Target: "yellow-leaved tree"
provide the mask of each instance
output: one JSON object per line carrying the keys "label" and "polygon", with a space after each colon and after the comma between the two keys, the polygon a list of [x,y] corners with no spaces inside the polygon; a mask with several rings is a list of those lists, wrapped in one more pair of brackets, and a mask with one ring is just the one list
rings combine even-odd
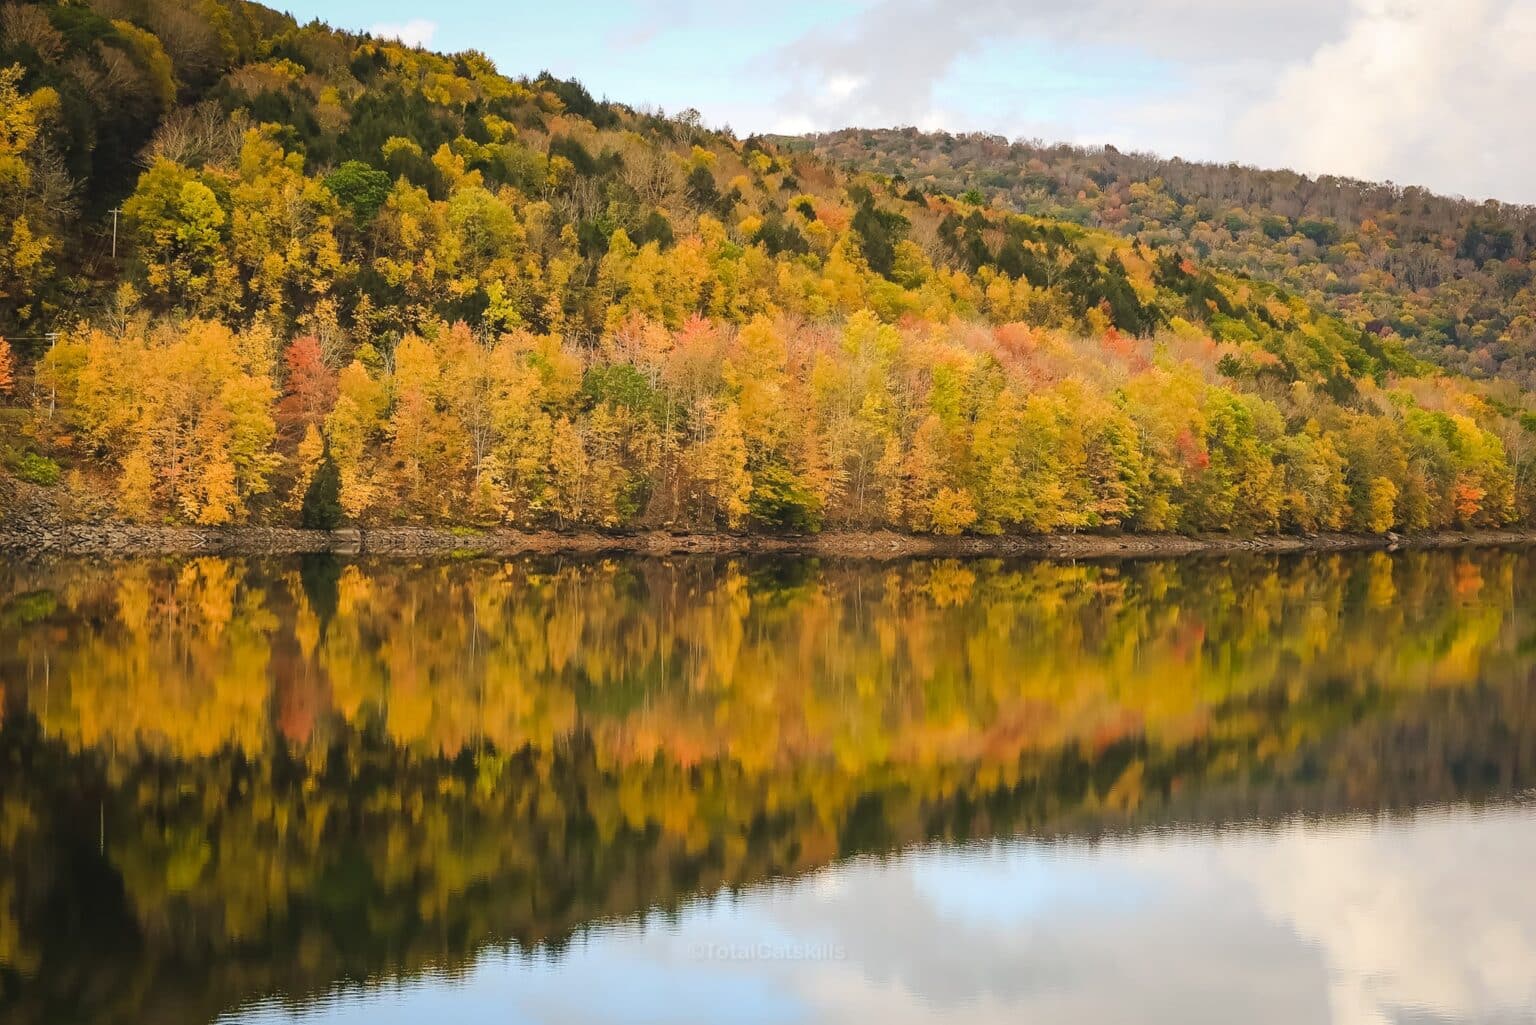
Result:
{"label": "yellow-leaved tree", "polygon": [[0,67],[0,328],[13,316],[17,323],[26,323],[42,312],[39,302],[40,286],[48,280],[59,245],[56,228],[73,209],[72,188],[57,159],[50,159],[41,134],[44,121],[58,108],[59,98],[55,90],[46,87],[30,93],[21,92],[22,67]]}
{"label": "yellow-leaved tree", "polygon": [[13,353],[7,340],[0,336],[0,396],[9,396],[14,392],[15,384],[15,369]]}
{"label": "yellow-leaved tree", "polygon": [[276,432],[271,410],[276,397],[269,366],[261,365],[230,329],[214,322],[195,320],[150,331],[136,325],[119,334],[96,328],[67,336],[44,358],[41,373],[50,385],[69,398],[68,415],[81,435],[119,464],[118,502],[121,513],[137,520],[162,512],[212,526],[244,518],[251,498],[267,492],[269,475],[279,461],[272,448]]}

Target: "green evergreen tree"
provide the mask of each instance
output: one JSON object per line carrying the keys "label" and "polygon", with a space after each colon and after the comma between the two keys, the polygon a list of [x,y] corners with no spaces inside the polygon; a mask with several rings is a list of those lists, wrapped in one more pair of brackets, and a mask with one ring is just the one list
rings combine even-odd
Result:
{"label": "green evergreen tree", "polygon": [[307,529],[332,530],[340,525],[343,515],[340,499],[340,474],[327,444],[320,463],[306,491],[301,510],[301,525]]}

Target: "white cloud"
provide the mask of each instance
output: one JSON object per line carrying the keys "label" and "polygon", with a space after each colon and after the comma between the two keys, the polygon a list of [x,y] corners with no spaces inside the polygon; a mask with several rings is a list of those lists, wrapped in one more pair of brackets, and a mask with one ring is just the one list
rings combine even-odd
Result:
{"label": "white cloud", "polygon": [[[865,85],[837,110],[826,110],[826,123],[840,113],[847,123],[881,124],[914,123],[933,110],[934,87],[964,61],[993,46],[1028,40],[1078,52],[1101,51],[1106,62],[1133,51],[1151,60],[1223,67],[1258,49],[1270,62],[1305,56],[1315,47],[1315,34],[1332,32],[1341,21],[1337,0],[1253,0],[1237,5],[1224,0],[1147,0],[1138,4],[1115,0],[1083,0],[1069,5],[1056,0],[881,0],[836,27],[814,30],[787,46],[780,55],[781,69],[794,80],[785,100],[801,107],[814,98],[818,86],[837,75],[858,77]],[[1019,67],[1019,90],[1031,88],[1029,67]]]}
{"label": "white cloud", "polygon": [[814,119],[804,114],[790,114],[781,116],[771,124],[771,131],[778,134],[793,135],[807,134],[817,131],[819,127]]}
{"label": "white cloud", "polygon": [[[880,0],[837,26],[812,31],[780,51],[777,68],[789,82],[778,103],[780,119],[827,129],[850,126],[939,125],[951,130],[989,130],[1009,135],[1103,142],[1170,155],[1399,181],[1479,197],[1536,202],[1536,134],[1528,131],[1530,98],[1536,89],[1536,2],[1528,0],[1153,0],[1131,3],[1114,0]],[[1140,79],[1104,96],[1053,88],[1048,115],[1027,101],[1043,81],[1022,55],[1012,80],[1008,46],[1068,54],[1087,71],[1113,72],[1119,61],[1164,70],[1150,83]],[[990,104],[992,124],[978,102],[936,104],[936,91],[975,59],[1002,66],[1004,85]]]}
{"label": "white cloud", "polygon": [[847,99],[864,86],[866,81],[862,76],[846,74],[836,74],[827,79],[824,89],[825,94],[829,99],[839,101]]}
{"label": "white cloud", "polygon": [[437,23],[427,19],[417,18],[401,23],[383,23],[372,26],[369,31],[373,36],[383,39],[394,39],[408,46],[427,47],[435,35],[438,27]]}
{"label": "white cloud", "polygon": [[1306,170],[1325,170],[1369,178],[1429,182],[1450,191],[1536,201],[1530,167],[1536,159],[1536,142],[1529,131],[1529,98],[1536,89],[1536,6],[1491,0],[1460,0],[1452,5],[1433,0],[1354,0],[1352,18],[1342,39],[1321,47],[1306,60],[1285,69],[1269,97],[1246,112],[1233,128],[1236,148],[1271,159],[1284,157]]}

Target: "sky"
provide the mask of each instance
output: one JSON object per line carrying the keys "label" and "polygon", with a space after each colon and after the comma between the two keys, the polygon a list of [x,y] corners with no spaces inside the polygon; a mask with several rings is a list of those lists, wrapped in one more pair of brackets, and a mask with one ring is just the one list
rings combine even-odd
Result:
{"label": "sky", "polygon": [[300,18],[402,39],[444,52],[477,48],[513,77],[545,70],[582,81],[595,95],[637,106],[700,110],[706,123],[742,134],[906,125],[1084,144],[1111,143],[1125,150],[1424,185],[1442,193],[1536,203],[1536,0],[781,0],[753,3],[688,0],[589,0],[563,3],[481,0],[267,0]]}

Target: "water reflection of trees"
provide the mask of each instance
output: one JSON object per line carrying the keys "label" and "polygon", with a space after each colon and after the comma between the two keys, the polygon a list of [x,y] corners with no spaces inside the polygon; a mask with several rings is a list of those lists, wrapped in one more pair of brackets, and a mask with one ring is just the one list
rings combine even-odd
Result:
{"label": "water reflection of trees", "polygon": [[1074,832],[1496,796],[1530,784],[1536,732],[1527,556],[1484,552],[1093,565],[933,562],[891,566],[707,560],[392,564],[207,559],[101,568],[64,565],[1,571],[0,850],[0,1005],[14,1021],[203,1019],[255,993],[308,994],[340,980],[458,966],[487,942],[558,948],[593,920],[673,908],[691,895],[809,869],[857,851],[889,851],[922,839]]}

